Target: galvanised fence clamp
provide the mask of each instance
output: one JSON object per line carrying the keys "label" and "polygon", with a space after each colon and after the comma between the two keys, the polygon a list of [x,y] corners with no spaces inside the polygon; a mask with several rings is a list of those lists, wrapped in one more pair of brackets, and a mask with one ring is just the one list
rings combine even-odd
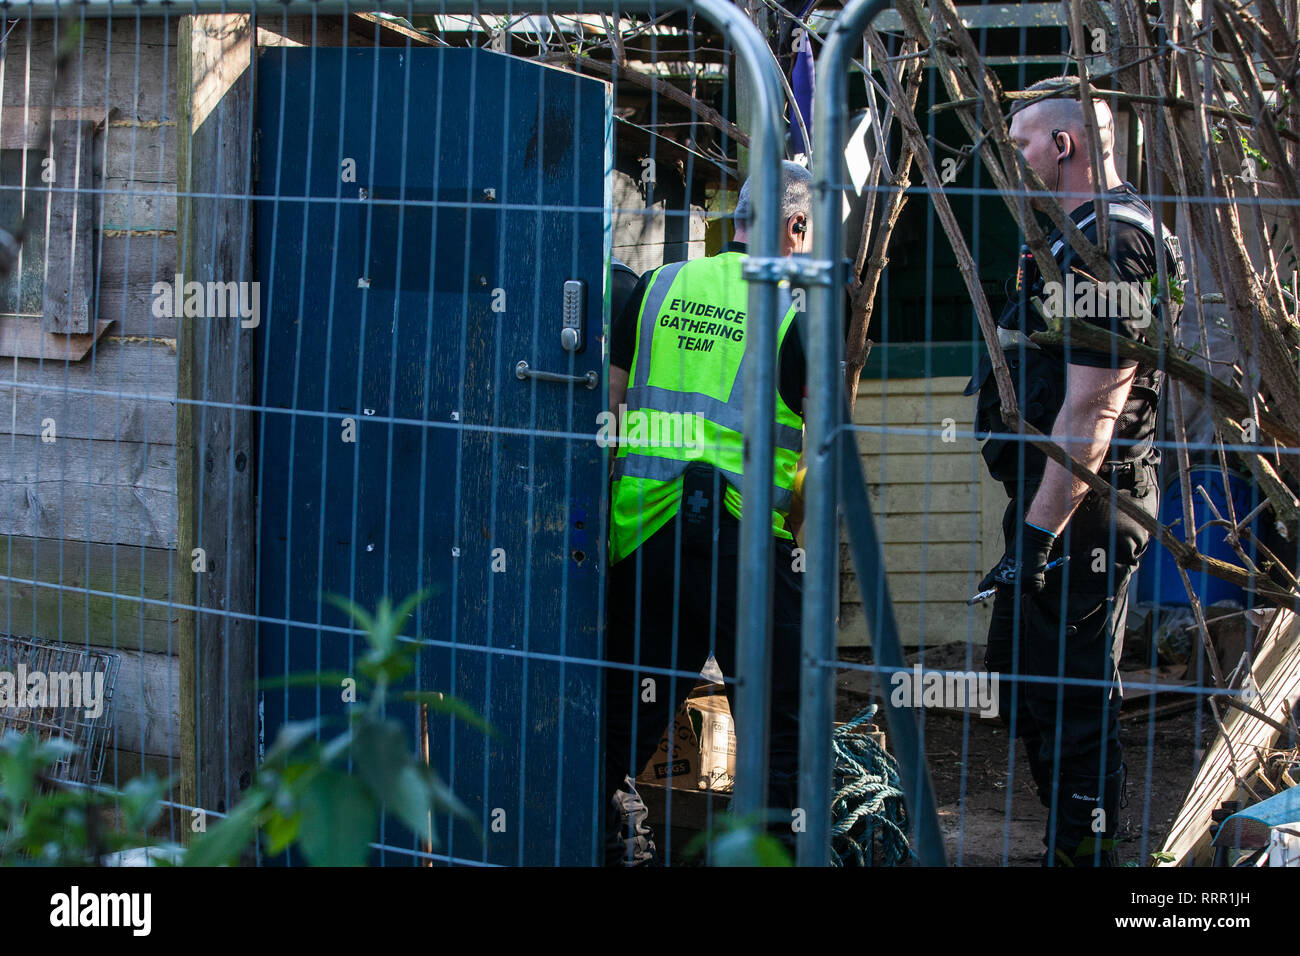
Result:
{"label": "galvanised fence clamp", "polygon": [[784,279],[797,280],[800,285],[829,285],[833,280],[833,263],[828,260],[819,260],[790,257],[751,257],[746,258],[742,265],[742,275],[747,281],[770,282],[778,282]]}

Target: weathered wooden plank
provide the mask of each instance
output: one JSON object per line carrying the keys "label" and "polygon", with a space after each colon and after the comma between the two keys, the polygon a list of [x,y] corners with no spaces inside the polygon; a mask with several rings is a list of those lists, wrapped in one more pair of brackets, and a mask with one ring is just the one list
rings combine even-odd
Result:
{"label": "weathered wooden plank", "polygon": [[[982,546],[979,542],[929,544],[925,549],[907,545],[886,547],[886,566],[889,574],[901,572],[919,572],[924,568],[931,571],[961,571],[972,565],[980,568],[981,576],[986,569],[982,557]],[[841,543],[841,568],[843,573],[853,573],[853,565],[847,540]]]}
{"label": "weathered wooden plank", "polygon": [[[176,548],[176,495],[173,487],[98,486],[81,481],[42,476],[24,480],[0,476],[0,501],[9,502],[9,507],[0,512],[0,533],[34,537],[59,537],[74,541],[130,544],[158,548]],[[149,472],[155,475],[162,472],[156,460]],[[169,454],[170,446],[158,446]]]}
{"label": "weathered wooden plank", "polygon": [[[83,30],[77,54],[68,60],[66,72],[55,87],[52,102],[55,107],[103,107],[105,102],[118,109],[121,119],[160,120],[170,118],[176,88],[172,85],[176,18],[117,17],[110,19],[88,18],[77,23]],[[9,34],[0,101],[4,108],[43,107],[51,102],[52,71],[57,36],[67,36],[68,23],[51,20],[18,19],[16,28]]]}
{"label": "weathered wooden plank", "polygon": [[161,602],[174,601],[176,552],[135,546],[94,544],[64,540],[13,536],[0,538],[0,627],[6,632],[68,642],[157,653],[176,653],[178,610]]}
{"label": "weathered wooden plank", "polygon": [[82,484],[107,488],[139,488],[151,491],[164,491],[174,486],[174,448],[169,445],[84,440],[50,436],[55,440],[47,441],[40,437],[15,435],[0,439],[0,446],[7,461],[0,469],[0,480],[43,488],[59,484]]}
{"label": "weathered wooden plank", "polygon": [[913,395],[906,394],[870,399],[861,399],[855,408],[854,423],[860,426],[875,426],[886,422],[901,427],[933,427],[936,431],[944,427],[946,419],[951,419],[959,425],[964,421],[969,425],[974,415],[973,399],[957,395]]}
{"label": "weathered wooden plank", "polygon": [[176,183],[176,127],[172,125],[148,125],[126,124],[117,122],[106,129],[103,173],[106,189],[112,182],[138,184],[147,186],[175,188]]}
{"label": "weathered wooden plank", "polygon": [[176,128],[172,126],[119,126],[109,126],[106,133],[103,180],[103,206],[99,221],[101,230],[174,230],[176,226]]}
{"label": "weathered wooden plank", "polygon": [[46,235],[45,279],[43,287],[43,325],[46,332],[64,334],[87,334],[90,330],[90,305],[93,266],[91,170],[93,123],[76,120],[54,120],[51,125],[51,153],[54,176],[48,200]]}
{"label": "weathered wooden plank", "polygon": [[142,391],[147,388],[153,393],[173,398],[176,393],[176,349],[160,343],[125,342],[112,335],[99,343],[92,357],[77,363],[23,361],[0,364],[0,387],[21,384],[53,382],[56,387],[111,389],[115,393],[119,391]]}
{"label": "weathered wooden plank", "polygon": [[[976,590],[975,585],[985,573],[972,568],[967,570],[912,572],[889,571],[887,578],[892,598],[896,604],[939,603],[964,603]],[[841,574],[841,599],[843,603],[861,603],[861,593],[855,574]]]}
{"label": "weathered wooden plank", "polygon": [[[46,118],[44,109],[37,110],[5,109],[0,112],[0,149],[23,149],[46,150],[50,130],[46,126]],[[84,107],[60,107],[51,109],[50,121],[73,120],[91,123],[96,131],[102,130],[111,112],[102,106]]]}
{"label": "weathered wooden plank", "polygon": [[15,420],[10,427],[12,434],[38,434],[46,418],[55,419],[59,435],[69,437],[136,441],[154,444],[173,444],[175,434],[175,403],[172,397],[118,397],[110,393],[87,394],[83,391],[61,391],[52,375],[50,386],[44,389],[0,386],[0,406],[12,410]]}
{"label": "weathered wooden plank", "polygon": [[155,297],[152,290],[155,282],[174,283],[177,270],[176,234],[164,232],[157,235],[106,236],[101,239],[99,278],[98,315],[101,320],[112,320],[119,324],[113,328],[116,335],[151,337],[172,339],[176,337],[177,321],[174,316],[154,316],[153,311]]}
{"label": "weathered wooden plank", "polygon": [[403,47],[409,44],[416,48],[423,45],[434,45],[435,42],[428,35],[370,13],[351,13],[348,18],[348,28],[370,47],[374,45]]}
{"label": "weathered wooden plank", "polygon": [[[970,642],[980,648],[986,643],[990,611],[987,607],[968,608],[964,604],[938,603],[929,605],[905,604],[895,605],[895,614],[901,642],[906,646],[914,647],[923,643],[927,646]],[[841,604],[840,623],[837,638],[838,646],[865,646],[870,644],[868,622],[861,603]],[[976,661],[983,659],[981,651]]]}
{"label": "weathered wooden plank", "polygon": [[858,408],[864,400],[886,394],[890,396],[901,395],[924,395],[929,394],[960,395],[969,380],[963,376],[943,376],[941,377],[905,379],[899,378],[883,380],[860,379],[858,391]]}
{"label": "weathered wooden plank", "polygon": [[97,321],[95,332],[84,334],[60,334],[44,331],[39,318],[9,315],[0,317],[0,356],[55,361],[80,361],[110,326],[111,322]]}
{"label": "weathered wooden plank", "polygon": [[101,193],[102,206],[99,216],[99,224],[104,230],[127,231],[175,231],[177,202],[173,188],[147,183],[114,181],[105,183],[105,189],[113,191]]}
{"label": "weathered wooden plank", "polygon": [[137,544],[152,547],[175,547],[175,463],[173,446],[63,438],[48,442],[42,437],[12,435],[2,445],[8,466],[0,469],[0,500],[9,504],[0,511],[0,534],[55,538],[86,542]]}
{"label": "weathered wooden plank", "polygon": [[12,411],[6,415],[10,434],[40,435],[45,420],[52,417],[59,437],[146,441],[152,444],[174,444],[177,353],[169,346],[153,342],[127,342],[109,335],[99,341],[91,354],[79,362],[25,360],[0,363],[0,405]]}
{"label": "weathered wooden plank", "polygon": [[[968,436],[973,428],[973,399],[962,395],[966,377],[861,381],[853,420],[859,425],[928,430],[926,435],[904,435],[887,431],[857,432],[854,436],[863,461],[884,550],[888,579],[903,643],[910,645],[972,640],[984,644],[990,609],[965,607],[971,573],[981,576],[1001,554],[1000,519],[1006,501],[1001,486],[988,477],[976,440]],[[869,643],[857,582],[846,547],[842,545],[841,621],[838,642],[846,647]],[[956,429],[955,441],[944,442],[944,427],[950,424]],[[926,601],[920,604],[923,561]]]}
{"label": "weathered wooden plank", "polygon": [[[184,196],[179,218],[181,270],[188,280],[229,282],[253,280],[250,195],[253,123],[252,82],[255,30],[247,15],[202,15],[181,18],[178,36],[178,192]],[[251,781],[256,759],[255,673],[256,630],[250,621],[198,613],[183,617],[181,667],[182,798],[195,805],[224,810]],[[178,485],[181,552],[204,546],[211,553],[228,548],[230,557],[185,582],[185,589],[201,608],[251,613],[255,606],[255,541],[252,414],[196,416],[192,405],[182,405],[178,420]],[[252,338],[236,320],[179,324],[179,396],[245,404],[252,402]],[[198,541],[198,527],[217,539]],[[220,490],[220,494],[200,494],[202,488]]]}
{"label": "weathered wooden plank", "polygon": [[970,519],[969,536],[978,536],[980,525],[978,511],[980,504],[980,487],[976,484],[929,484],[920,481],[909,483],[871,484],[868,489],[877,519],[890,516],[899,518],[908,517],[918,525],[915,531],[907,540],[921,540],[926,531],[921,525],[942,516],[965,516]]}
{"label": "weathered wooden plank", "polygon": [[932,452],[949,454],[977,452],[981,443],[973,437],[973,410],[968,407],[945,407],[937,405],[926,411],[915,410],[910,414],[902,414],[891,404],[890,408],[866,420],[854,422],[854,434],[860,453],[864,454]]}
{"label": "weathered wooden plank", "polygon": [[865,457],[890,457],[901,454],[921,454],[942,455],[979,459],[981,443],[971,438],[971,427],[969,422],[964,423],[958,418],[953,442],[943,441],[942,425],[915,426],[926,428],[924,433],[904,433],[898,429],[915,427],[893,424],[874,431],[855,430],[854,437],[859,454]]}
{"label": "weathered wooden plank", "polygon": [[882,456],[863,456],[863,468],[869,485],[886,484],[890,485],[905,484],[917,487],[919,494],[927,486],[956,485],[975,487],[980,480],[984,462],[978,454],[957,454],[936,450],[931,453],[892,453]]}
{"label": "weathered wooden plank", "polygon": [[179,662],[177,656],[121,650],[119,671],[114,694],[114,740],[117,747],[141,754],[179,757]]}
{"label": "weathered wooden plank", "polygon": [[981,499],[979,485],[951,484],[900,483],[881,486],[876,484],[869,488],[873,510],[878,520],[883,516],[912,519],[916,524],[916,529],[905,541],[918,541],[928,539],[928,523],[942,516],[963,516],[969,519],[968,540],[979,541],[981,532]]}
{"label": "weathered wooden plank", "polygon": [[[931,453],[968,452],[978,447],[972,438],[959,436],[971,433],[974,413],[973,399],[960,394],[966,379],[945,377],[936,379],[909,379],[862,382],[859,388],[859,397],[854,410],[854,424],[874,430],[854,433],[861,454]],[[958,434],[952,442],[944,442],[944,430],[950,423]],[[927,434],[902,434],[888,429],[926,430]]]}
{"label": "weathered wooden plank", "polygon": [[923,522],[921,514],[896,513],[875,515],[878,535],[885,548],[896,545],[930,546],[940,543],[969,543],[977,538],[979,531],[978,516],[967,513],[931,513]]}
{"label": "weathered wooden plank", "polygon": [[857,407],[862,407],[863,403],[906,396],[922,398],[929,396],[958,398],[963,401],[970,401],[970,398],[963,395],[968,379],[964,376],[938,376],[930,378],[912,378],[862,379],[859,383]]}
{"label": "weathered wooden plank", "polygon": [[112,235],[102,237],[100,253],[100,293],[136,285],[144,286],[149,299],[153,299],[152,286],[155,281],[173,282],[177,269],[177,241],[176,232],[163,232],[135,235]]}
{"label": "weathered wooden plank", "polygon": [[154,298],[150,290],[153,279],[149,285],[134,285],[127,288],[101,289],[97,304],[97,316],[102,321],[112,321],[118,324],[113,327],[113,332],[123,337],[154,338],[175,341],[177,333],[177,320],[173,317],[158,317],[151,314]]}
{"label": "weathered wooden plank", "polygon": [[900,429],[914,427],[893,424],[874,431],[857,430],[854,434],[855,443],[859,454],[868,459],[875,460],[882,458],[888,459],[901,455],[928,455],[932,457],[948,457],[960,460],[980,462],[981,443],[969,437],[961,437],[962,429],[969,436],[971,426],[958,422],[948,434],[953,436],[951,441],[945,440],[943,430],[939,425],[918,427],[925,429],[907,433]]}
{"label": "weathered wooden plank", "polygon": [[[342,46],[344,31],[341,17],[311,16],[298,16],[280,17],[263,17],[258,23],[258,46]],[[349,34],[349,46],[361,39],[355,34]]]}
{"label": "weathered wooden plank", "polygon": [[[1242,799],[1243,794],[1231,770],[1232,753],[1236,754],[1238,778],[1249,779],[1259,763],[1259,748],[1270,746],[1278,735],[1274,728],[1252,716],[1235,709],[1227,709],[1222,723],[1233,748],[1230,752],[1223,734],[1217,735],[1206,752],[1186,799],[1169,831],[1163,851],[1173,857],[1172,865],[1208,865],[1213,852],[1208,833],[1213,811],[1225,800]],[[1300,693],[1300,619],[1290,611],[1279,610],[1260,640],[1258,653],[1251,672],[1260,693],[1251,707],[1276,720],[1285,720],[1291,704]]]}

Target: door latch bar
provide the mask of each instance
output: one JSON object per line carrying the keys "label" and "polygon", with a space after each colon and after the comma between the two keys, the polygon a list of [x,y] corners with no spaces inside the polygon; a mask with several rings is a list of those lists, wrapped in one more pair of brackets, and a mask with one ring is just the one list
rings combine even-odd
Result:
{"label": "door latch bar", "polygon": [[517,364],[515,369],[516,377],[521,380],[532,379],[543,381],[569,384],[582,385],[591,390],[597,389],[599,382],[599,376],[594,370],[581,375],[573,375],[535,370],[530,368],[525,360],[520,360]]}

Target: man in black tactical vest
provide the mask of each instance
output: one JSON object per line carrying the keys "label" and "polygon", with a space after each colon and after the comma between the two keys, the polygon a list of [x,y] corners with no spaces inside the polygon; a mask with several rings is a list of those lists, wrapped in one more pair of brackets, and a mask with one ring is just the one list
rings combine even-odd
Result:
{"label": "man in black tactical vest", "polygon": [[1129,579],[1148,543],[1145,529],[1110,505],[1107,497],[1125,495],[1153,517],[1158,511],[1156,424],[1163,371],[1118,357],[1113,350],[1039,348],[1028,337],[1048,326],[1034,298],[1068,330],[1071,322],[1089,322],[1123,338],[1154,341],[1166,317],[1152,299],[1158,252],[1162,246],[1171,283],[1182,279],[1177,241],[1164,230],[1159,241],[1153,214],[1115,170],[1113,115],[1102,100],[1094,101],[1102,168],[1094,169],[1077,88],[1046,80],[1030,90],[1073,89],[1075,94],[1034,100],[1011,115],[1011,140],[1091,243],[1099,240],[1093,196],[1101,192],[1108,201],[1107,241],[1111,277],[1092,276],[1058,229],[1046,241],[1065,281],[1045,283],[1028,250],[1023,248],[1015,288],[997,324],[1022,416],[1112,486],[1108,495],[1099,495],[1033,446],[1008,433],[987,355],[965,393],[977,396],[976,430],[989,436],[981,450],[993,477],[1004,483],[1010,500],[1003,519],[1005,555],[980,584],[980,592],[996,587],[985,664],[991,672],[1018,678],[999,697],[1013,702],[1001,717],[1026,744],[1030,772],[1049,817],[1044,865],[1116,865],[1114,849],[1124,775],[1118,728],[1120,689],[1117,669],[1124,629]]}

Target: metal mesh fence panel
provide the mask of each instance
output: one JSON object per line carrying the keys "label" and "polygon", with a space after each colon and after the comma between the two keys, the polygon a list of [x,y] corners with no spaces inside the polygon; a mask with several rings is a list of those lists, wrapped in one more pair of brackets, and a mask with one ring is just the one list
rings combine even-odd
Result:
{"label": "metal mesh fence panel", "polygon": [[[783,863],[814,865],[1256,864],[1289,852],[1275,828],[1296,773],[1297,376],[1295,5],[885,3],[253,3],[12,5],[0,31],[0,394],[9,407],[0,575],[4,607],[0,726],[35,725],[80,747],[53,776],[118,808],[131,780],[162,779],[160,812],[131,838],[177,845],[205,862],[520,865]],[[32,693],[28,674],[108,675],[102,716]]]}

